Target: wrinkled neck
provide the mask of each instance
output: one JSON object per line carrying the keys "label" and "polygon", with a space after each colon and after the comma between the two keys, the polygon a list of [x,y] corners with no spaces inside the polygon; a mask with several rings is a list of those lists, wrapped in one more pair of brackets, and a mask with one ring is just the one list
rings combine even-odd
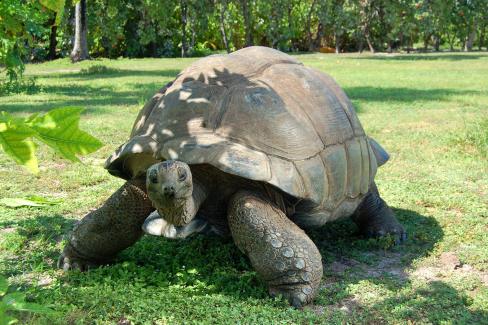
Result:
{"label": "wrinkled neck", "polygon": [[200,206],[206,198],[206,192],[204,187],[197,181],[193,179],[193,188],[192,195],[187,198],[180,199],[176,199],[169,201],[163,206],[157,209],[159,214],[168,222],[172,224],[177,226],[181,226],[189,223],[195,216]]}

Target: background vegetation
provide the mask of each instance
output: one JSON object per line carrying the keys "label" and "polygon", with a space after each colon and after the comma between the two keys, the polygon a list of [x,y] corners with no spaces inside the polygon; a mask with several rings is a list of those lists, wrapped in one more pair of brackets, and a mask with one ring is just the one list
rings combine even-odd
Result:
{"label": "background vegetation", "polygon": [[8,294],[19,292],[25,294],[27,300],[52,309],[56,314],[29,314],[12,312],[12,316],[27,324],[110,324],[223,323],[235,322],[266,324],[271,323],[488,324],[488,167],[487,163],[488,145],[488,54],[478,52],[412,55],[350,55],[302,54],[295,57],[305,64],[331,74],[351,97],[365,130],[389,151],[392,159],[379,170],[377,179],[380,190],[408,231],[410,237],[404,246],[392,247],[386,242],[363,239],[357,235],[355,225],[348,220],[329,224],[313,233],[312,237],[322,253],[325,272],[317,302],[303,310],[290,309],[285,302],[272,300],[247,260],[230,241],[200,236],[182,242],[147,236],[120,255],[114,264],[84,273],[72,272],[65,274],[55,268],[65,235],[79,218],[104,202],[124,181],[109,175],[103,168],[103,161],[128,137],[133,121],[145,101],[195,59],[99,59],[72,64],[66,59],[26,66],[26,78],[36,78],[36,87],[29,92],[0,97],[0,108],[17,117],[46,112],[56,107],[85,106],[79,127],[89,131],[105,144],[100,150],[82,159],[82,164],[70,164],[47,146],[39,147],[40,176],[33,176],[0,152],[0,198],[37,198],[38,206],[7,207],[9,201],[0,206],[0,271],[11,283]]}
{"label": "background vegetation", "polygon": [[[487,46],[486,34],[488,23],[488,2],[483,0],[299,0],[120,0],[59,0],[3,0],[0,5],[0,39],[5,51],[15,51],[17,55],[28,61],[40,61],[68,56],[73,49],[75,36],[75,4],[80,5],[81,22],[87,30],[86,42],[89,55],[93,57],[164,57],[201,55],[216,50],[232,51],[250,45],[263,45],[286,51],[313,51],[325,47],[332,47],[338,52],[361,51],[365,48],[375,51],[388,51],[418,48],[438,50],[444,48],[470,50]],[[6,65],[14,62],[0,62]]]}

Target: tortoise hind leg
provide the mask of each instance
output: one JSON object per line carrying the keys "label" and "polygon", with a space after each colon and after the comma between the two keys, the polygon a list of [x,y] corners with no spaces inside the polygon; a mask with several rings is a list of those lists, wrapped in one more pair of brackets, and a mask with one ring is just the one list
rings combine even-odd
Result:
{"label": "tortoise hind leg", "polygon": [[320,253],[310,238],[301,229],[288,219],[284,213],[266,200],[256,196],[252,193],[243,191],[234,195],[229,203],[228,216],[229,226],[234,240],[239,249],[248,256],[253,267],[267,283],[271,295],[283,295],[294,307],[300,307],[311,302],[318,290],[323,271]]}
{"label": "tortoise hind leg", "polygon": [[395,243],[399,244],[407,239],[407,235],[402,225],[399,223],[390,207],[386,203],[380,196],[375,183],[373,183],[370,191],[366,196],[354,214],[353,219],[362,233],[368,237],[380,237],[390,235],[395,238]]}
{"label": "tortoise hind leg", "polygon": [[84,270],[88,268],[111,260],[120,251],[134,244],[143,234],[141,227],[145,219],[154,209],[145,191],[145,182],[141,180],[133,180],[127,182],[106,201],[103,206],[85,216],[74,228],[58,262],[58,266],[64,270],[77,269]]}

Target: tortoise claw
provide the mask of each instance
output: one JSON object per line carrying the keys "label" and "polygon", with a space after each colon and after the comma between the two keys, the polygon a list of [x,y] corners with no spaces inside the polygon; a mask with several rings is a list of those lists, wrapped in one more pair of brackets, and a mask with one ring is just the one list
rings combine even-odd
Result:
{"label": "tortoise claw", "polygon": [[63,270],[63,272],[66,272],[74,270],[78,270],[81,272],[83,272],[97,267],[97,264],[78,258],[76,258],[65,255],[65,253],[62,253],[60,257],[58,258],[57,265],[58,268]]}

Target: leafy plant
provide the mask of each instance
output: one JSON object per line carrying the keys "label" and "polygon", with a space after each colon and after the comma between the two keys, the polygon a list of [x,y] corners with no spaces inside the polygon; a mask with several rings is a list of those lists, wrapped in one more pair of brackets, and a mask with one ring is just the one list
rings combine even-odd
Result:
{"label": "leafy plant", "polygon": [[17,92],[25,86],[20,80],[21,80],[25,67],[23,62],[28,48],[34,48],[36,45],[35,35],[41,35],[46,33],[47,28],[44,25],[51,15],[46,10],[46,8],[56,13],[55,25],[59,24],[62,14],[64,10],[65,0],[29,0],[25,1],[11,0],[1,0],[0,5],[0,73],[5,72],[7,81],[0,81],[0,93]]}
{"label": "leafy plant", "polygon": [[44,115],[35,114],[25,119],[15,117],[5,112],[0,112],[0,148],[18,163],[24,166],[30,171],[36,175],[39,171],[37,158],[35,154],[36,145],[33,140],[34,138],[48,145],[65,158],[72,161],[79,162],[77,155],[85,155],[95,151],[103,145],[99,140],[87,133],[79,129],[79,122],[80,114],[83,109],[76,107],[66,107],[52,110]]}
{"label": "leafy plant", "polygon": [[14,208],[27,206],[34,207],[41,207],[57,205],[64,201],[61,199],[55,199],[47,198],[35,195],[31,196],[24,198],[4,198],[0,199],[0,204],[10,208]]}
{"label": "leafy plant", "polygon": [[35,313],[51,314],[55,312],[47,307],[34,303],[26,302],[26,297],[24,293],[18,292],[7,293],[8,291],[8,284],[7,279],[0,275],[0,298],[1,296],[0,305],[0,325],[7,325],[17,323],[18,321],[15,317],[6,314],[10,311],[21,311]]}

